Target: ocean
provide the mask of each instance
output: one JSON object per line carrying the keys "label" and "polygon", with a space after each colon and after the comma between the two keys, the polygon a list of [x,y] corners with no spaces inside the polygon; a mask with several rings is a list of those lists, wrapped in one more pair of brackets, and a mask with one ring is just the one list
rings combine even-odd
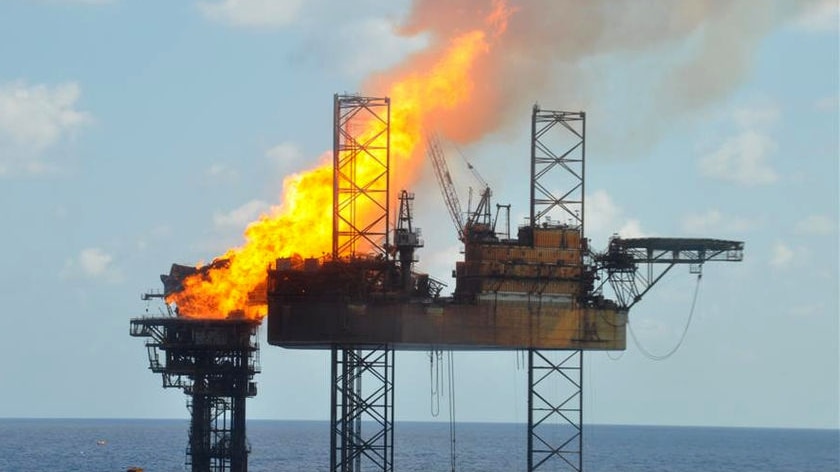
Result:
{"label": "ocean", "polygon": [[[621,471],[705,472],[840,472],[840,431],[834,430],[586,425],[584,429],[584,470],[598,472]],[[0,472],[79,471],[124,471],[132,466],[142,467],[146,472],[186,470],[184,464],[188,425],[187,420],[0,419]],[[249,460],[249,471],[327,471],[329,456],[329,422],[249,420],[248,437],[252,450]],[[460,472],[522,471],[525,467],[525,426],[521,424],[458,423],[456,437],[456,470]],[[451,471],[449,423],[398,422],[395,426],[395,471]]]}

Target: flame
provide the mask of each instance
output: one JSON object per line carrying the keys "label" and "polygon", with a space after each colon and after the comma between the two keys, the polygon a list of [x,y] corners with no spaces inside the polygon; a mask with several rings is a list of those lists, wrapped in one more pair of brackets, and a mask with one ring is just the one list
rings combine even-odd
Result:
{"label": "flame", "polygon": [[[260,319],[265,316],[266,305],[249,301],[249,295],[265,282],[267,267],[279,257],[318,257],[332,251],[332,213],[333,171],[331,162],[325,162],[314,169],[284,178],[282,204],[246,227],[244,246],[231,249],[217,259],[226,259],[228,263],[185,278],[183,291],[171,294],[166,301],[176,305],[180,316],[200,318],[224,318],[233,312],[242,311],[247,318]],[[432,126],[436,114],[442,111],[453,111],[466,106],[473,95],[476,86],[475,65],[480,58],[490,53],[492,43],[504,33],[508,19],[513,12],[502,0],[496,0],[481,27],[463,32],[450,40],[431,61],[430,67],[417,68],[402,75],[386,86],[391,100],[391,130],[390,139],[392,188],[403,188],[416,179],[422,160],[421,142],[424,127]],[[363,160],[357,172],[363,177],[377,170],[365,167]],[[361,207],[359,212],[372,211]]]}

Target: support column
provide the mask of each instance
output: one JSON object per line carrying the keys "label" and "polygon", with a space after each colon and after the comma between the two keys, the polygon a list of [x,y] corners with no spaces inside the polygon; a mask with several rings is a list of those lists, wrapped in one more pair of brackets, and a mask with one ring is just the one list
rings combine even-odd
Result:
{"label": "support column", "polygon": [[372,471],[393,472],[393,407],[394,399],[393,380],[394,368],[393,361],[394,353],[392,348],[386,345],[368,346],[334,345],[332,349],[331,436],[330,472],[349,472]]}
{"label": "support column", "polygon": [[544,350],[528,349],[528,402],[527,471],[572,471],[579,472],[583,470],[583,394],[583,350]]}

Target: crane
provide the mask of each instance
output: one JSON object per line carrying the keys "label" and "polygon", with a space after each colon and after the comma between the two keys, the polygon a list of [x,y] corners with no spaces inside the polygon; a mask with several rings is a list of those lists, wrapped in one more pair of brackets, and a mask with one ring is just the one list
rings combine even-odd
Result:
{"label": "crane", "polygon": [[478,204],[465,220],[457,194],[455,189],[438,134],[433,132],[427,134],[427,155],[431,160],[443,197],[451,218],[456,227],[459,239],[464,243],[466,239],[477,240],[495,239],[495,220],[491,217],[490,198],[492,194],[491,188],[474,167],[458,149],[459,153],[474,177],[482,187]]}
{"label": "crane", "polygon": [[439,136],[434,131],[426,134],[427,144],[427,156],[431,159],[433,166],[443,197],[451,218],[456,228],[459,240],[464,241],[465,237],[464,230],[466,226],[460,204],[445,158],[440,141]]}

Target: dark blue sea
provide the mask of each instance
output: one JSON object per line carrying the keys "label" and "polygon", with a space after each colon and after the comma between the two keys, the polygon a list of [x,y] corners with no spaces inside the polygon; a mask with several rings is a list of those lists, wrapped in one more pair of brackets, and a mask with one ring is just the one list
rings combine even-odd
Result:
{"label": "dark blue sea", "polygon": [[[772,472],[840,472],[840,430],[826,430],[632,426],[586,425],[585,430],[584,471]],[[0,419],[0,472],[72,471],[123,471],[132,466],[143,467],[146,472],[186,470],[184,464],[188,423],[184,420]],[[329,422],[248,421],[248,436],[252,449],[249,462],[249,471],[327,471],[329,455]],[[466,472],[521,471],[525,469],[525,426],[520,424],[458,423],[456,435],[456,470]],[[404,422],[395,424],[395,471],[451,471],[449,423],[421,423]]]}

